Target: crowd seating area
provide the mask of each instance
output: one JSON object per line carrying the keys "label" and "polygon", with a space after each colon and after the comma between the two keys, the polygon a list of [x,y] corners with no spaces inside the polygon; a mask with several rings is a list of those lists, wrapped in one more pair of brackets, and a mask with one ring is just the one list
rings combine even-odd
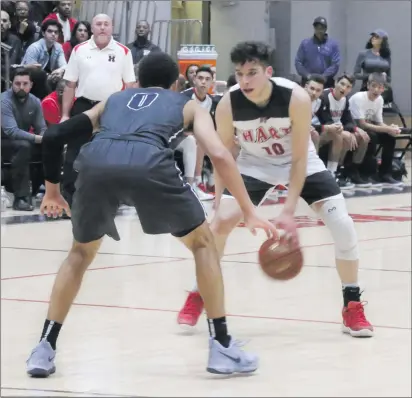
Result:
{"label": "crowd seating area", "polygon": [[[2,65],[2,185],[9,196],[7,207],[12,207],[16,210],[33,210],[32,197],[41,197],[44,184],[42,173],[41,156],[41,136],[49,125],[61,122],[62,114],[62,99],[66,86],[65,71],[75,46],[90,39],[93,33],[92,21],[78,21],[72,17],[72,1],[53,2],[3,1],[1,5]],[[406,172],[403,162],[405,154],[411,147],[410,131],[394,100],[390,84],[390,54],[387,33],[379,29],[372,33],[367,45],[367,50],[360,53],[352,75],[338,76],[339,64],[330,66],[326,74],[319,70],[311,70],[311,63],[316,62],[308,56],[309,40],[318,40],[321,44],[329,39],[325,35],[328,23],[320,16],[314,22],[314,38],[303,40],[296,56],[295,66],[299,76],[299,83],[305,87],[313,101],[313,129],[312,136],[322,158],[330,171],[335,174],[343,190],[361,188],[369,184],[380,184],[399,185]],[[210,66],[193,64],[188,67],[185,75],[180,75],[179,84],[182,95],[189,95],[213,113],[223,93],[236,83],[235,75],[229,76],[227,81],[216,81],[216,69]],[[214,200],[214,183],[212,165],[198,147],[189,130],[186,137],[176,149],[176,159],[189,183],[193,185],[201,200]],[[361,123],[365,116],[360,116],[353,89],[356,79],[362,80],[361,92],[367,95],[382,83],[385,88],[379,95],[384,105],[374,116],[377,123],[381,116],[392,114],[399,118],[399,133],[383,133],[389,136],[389,140],[373,140],[369,121],[366,127]],[[329,100],[342,89],[346,92],[340,96],[347,102],[353,130],[348,132],[360,137],[358,132],[364,130],[368,133],[364,157],[357,161],[362,167],[354,172],[355,145],[350,148],[351,136],[343,139],[343,147],[337,158],[332,156],[335,139],[346,127],[329,127],[342,124],[331,109],[330,115],[318,115],[319,104]],[[150,52],[163,50],[149,41],[150,27],[148,21],[139,21],[136,30],[136,41],[124,45],[131,51],[137,78],[139,61]],[[12,104],[14,98],[23,98],[30,94],[39,100],[33,102],[32,108],[22,109]],[[406,140],[407,144],[397,150],[394,143],[398,140]],[[28,171],[29,177],[26,188],[23,176]],[[325,127],[330,133],[328,138],[323,140]],[[395,123],[390,122],[391,129],[396,130]],[[26,142],[23,149],[17,143]],[[378,176],[378,171],[388,167]],[[356,146],[362,141],[359,137]],[[389,166],[384,158],[389,159]]]}

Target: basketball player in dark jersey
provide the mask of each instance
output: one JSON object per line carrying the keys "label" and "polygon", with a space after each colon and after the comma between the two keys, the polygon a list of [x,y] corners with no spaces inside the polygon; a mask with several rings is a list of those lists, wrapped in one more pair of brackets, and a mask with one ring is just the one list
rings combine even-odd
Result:
{"label": "basketball player in dark jersey", "polygon": [[199,287],[205,302],[211,336],[207,370],[212,373],[229,374],[236,372],[253,372],[258,366],[258,358],[243,351],[228,334],[225,317],[223,284],[219,262],[213,238],[206,221],[203,207],[189,185],[184,183],[175,164],[170,142],[179,139],[185,127],[193,123],[195,136],[213,161],[220,175],[239,202],[249,229],[262,228],[269,234],[276,234],[276,228],[270,223],[257,216],[233,159],[216,134],[210,114],[190,99],[169,89],[174,88],[178,77],[178,67],[171,57],[163,53],[151,53],[139,63],[139,88],[133,88],[114,94],[104,103],[59,125],[52,126],[43,136],[46,191],[40,210],[52,217],[70,209],[59,191],[60,161],[63,145],[71,139],[76,139],[79,131],[92,131],[100,119],[100,130],[91,142],[83,146],[74,166],[78,170],[77,187],[71,211],[74,243],[56,278],[51,297],[49,309],[40,341],[27,361],[27,374],[44,378],[55,372],[54,361],[57,337],[81,284],[84,273],[95,257],[104,235],[120,240],[114,221],[120,203],[127,202],[135,206],[144,232],[150,234],[170,233],[180,239],[194,254]]}
{"label": "basketball player in dark jersey", "polygon": [[[297,227],[294,220],[294,214],[300,197],[317,213],[331,233],[335,244],[335,261],[342,285],[344,306],[342,312],[343,323],[342,330],[354,337],[369,337],[373,335],[373,327],[365,317],[358,280],[359,261],[357,236],[353,221],[347,210],[345,200],[332,174],[327,170],[317,154],[310,136],[312,113],[310,97],[304,89],[292,81],[282,78],[272,78],[273,69],[270,65],[270,51],[267,45],[257,42],[243,42],[234,47],[231,53],[231,60],[235,67],[238,84],[230,89],[219,103],[216,112],[217,131],[228,149],[233,148],[235,128],[241,149],[237,163],[252,201],[258,207],[277,184],[288,184],[288,194],[281,213],[277,219],[277,225],[290,235],[292,244],[297,244]],[[241,220],[241,214],[228,188],[221,200],[211,225],[219,252],[222,257],[228,236]],[[178,323],[194,326],[202,310],[202,298],[196,291],[191,291],[183,308],[178,315]],[[216,195],[223,191],[224,186],[217,171],[216,186]]]}

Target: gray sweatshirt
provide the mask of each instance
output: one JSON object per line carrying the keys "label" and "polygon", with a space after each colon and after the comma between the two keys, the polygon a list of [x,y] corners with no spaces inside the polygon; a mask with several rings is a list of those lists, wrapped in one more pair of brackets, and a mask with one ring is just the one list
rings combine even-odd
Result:
{"label": "gray sweatshirt", "polygon": [[33,127],[35,135],[43,135],[43,134],[47,128],[43,115],[40,100],[32,94],[29,94],[25,101],[21,102],[13,93],[12,89],[9,89],[1,94],[1,125],[2,135],[10,139],[23,140],[34,142],[35,138],[34,134],[29,133],[30,128]]}

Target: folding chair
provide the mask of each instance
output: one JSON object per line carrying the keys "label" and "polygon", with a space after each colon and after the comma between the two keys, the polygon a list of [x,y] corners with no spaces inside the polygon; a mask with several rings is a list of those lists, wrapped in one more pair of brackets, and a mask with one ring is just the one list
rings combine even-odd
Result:
{"label": "folding chair", "polygon": [[[383,112],[383,116],[388,115],[394,115],[398,116],[400,120],[402,125],[401,130],[401,134],[395,137],[396,140],[408,140],[407,144],[404,148],[396,149],[396,155],[394,158],[397,160],[402,160],[406,153],[411,150],[412,142],[412,129],[407,126],[404,118],[397,105],[394,101],[392,88],[388,86],[382,96],[384,100]],[[382,145],[378,145],[378,147],[375,155],[376,157],[382,148]]]}

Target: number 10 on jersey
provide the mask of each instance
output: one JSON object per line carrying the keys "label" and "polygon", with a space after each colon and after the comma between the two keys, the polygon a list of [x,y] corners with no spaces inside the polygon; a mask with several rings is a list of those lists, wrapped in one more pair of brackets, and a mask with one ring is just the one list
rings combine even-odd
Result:
{"label": "number 10 on jersey", "polygon": [[278,143],[274,143],[272,146],[268,147],[264,147],[262,148],[266,151],[267,155],[274,156],[284,155],[285,151],[282,145]]}

